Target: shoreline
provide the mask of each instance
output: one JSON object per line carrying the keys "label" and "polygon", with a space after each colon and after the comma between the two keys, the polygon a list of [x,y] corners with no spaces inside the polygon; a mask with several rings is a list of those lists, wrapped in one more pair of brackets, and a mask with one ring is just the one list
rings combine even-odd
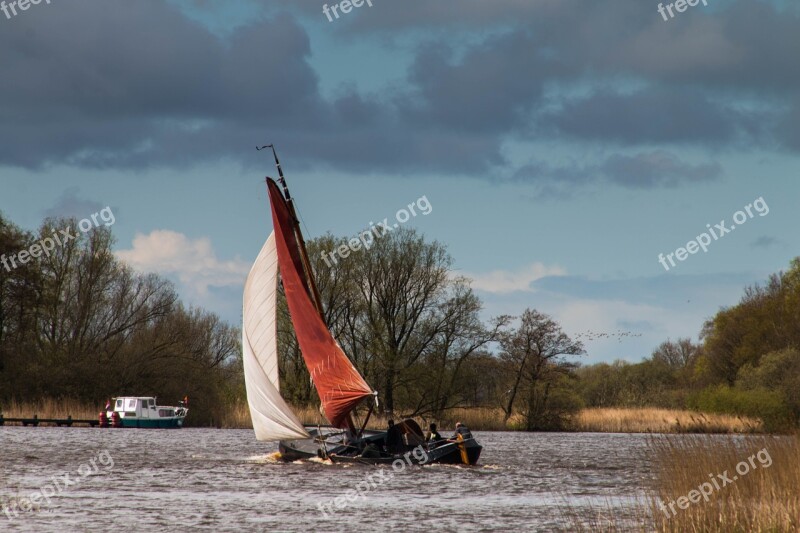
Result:
{"label": "shoreline", "polygon": [[[656,434],[783,435],[783,433],[768,433],[763,430],[763,424],[760,420],[743,416],[708,413],[678,409],[613,407],[603,408],[584,408],[576,413],[563,428],[531,431],[535,433],[587,433]],[[501,409],[481,408],[454,408],[438,419],[420,416],[412,417],[424,427],[434,421],[442,429],[454,427],[459,420],[475,431],[492,431],[525,432],[522,416],[516,413],[507,422]],[[65,418],[70,415],[75,419],[93,419],[98,416],[100,408],[87,403],[74,400],[44,399],[36,402],[20,402],[14,401],[0,403],[0,413],[7,418],[31,417],[35,414],[40,418]],[[211,424],[194,426],[191,422],[191,411],[185,427],[228,429],[252,429],[247,402],[239,402],[221,410],[221,414],[213,419]],[[308,425],[327,424],[315,408],[295,408],[295,413],[303,423]],[[366,428],[371,429],[384,429],[387,425],[388,419],[385,415],[373,416]],[[404,418],[399,413],[395,419]]]}

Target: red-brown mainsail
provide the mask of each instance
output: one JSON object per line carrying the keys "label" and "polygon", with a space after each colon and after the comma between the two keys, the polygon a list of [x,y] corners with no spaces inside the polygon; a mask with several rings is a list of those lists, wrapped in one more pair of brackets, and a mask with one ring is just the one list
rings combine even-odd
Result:
{"label": "red-brown mainsail", "polygon": [[332,336],[314,304],[303,267],[302,257],[295,232],[293,216],[277,184],[268,178],[268,185],[278,257],[278,263],[291,318],[300,348],[311,377],[319,395],[325,415],[333,426],[343,428],[348,425],[348,415],[361,400],[374,394],[371,389]]}

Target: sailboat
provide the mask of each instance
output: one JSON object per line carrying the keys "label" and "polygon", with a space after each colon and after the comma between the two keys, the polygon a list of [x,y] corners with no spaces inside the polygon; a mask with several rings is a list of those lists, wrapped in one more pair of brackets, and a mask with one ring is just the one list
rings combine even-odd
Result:
{"label": "sailboat", "polygon": [[[420,427],[413,419],[405,420],[384,431],[367,430],[366,426],[377,403],[377,392],[371,388],[347,356],[328,328],[294,205],[274,147],[268,144],[272,150],[280,178],[277,182],[270,178],[266,179],[271,208],[273,228],[256,259],[246,281],[243,298],[243,363],[247,397],[256,438],[265,442],[278,442],[281,458],[291,461],[317,457],[335,462],[390,463],[400,459],[410,463],[437,463],[476,464],[483,448],[470,435],[427,445]],[[328,421],[328,425],[304,426],[280,394],[278,362],[277,317],[278,273],[282,282],[292,324],[303,358],[321,402],[321,409]],[[361,427],[355,424],[354,410],[363,403],[369,403],[369,409]]]}

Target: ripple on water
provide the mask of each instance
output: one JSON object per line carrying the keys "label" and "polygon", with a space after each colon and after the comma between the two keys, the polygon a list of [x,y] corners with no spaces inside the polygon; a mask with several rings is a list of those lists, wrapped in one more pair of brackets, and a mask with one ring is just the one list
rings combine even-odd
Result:
{"label": "ripple on water", "polygon": [[[564,507],[579,510],[606,506],[608,502],[631,507],[642,494],[642,483],[651,473],[642,453],[647,439],[642,435],[531,434],[492,432],[474,432],[485,448],[479,466],[443,465],[412,466],[396,472],[392,468],[334,464],[317,458],[289,463],[280,461],[275,445],[258,443],[250,430],[181,429],[176,431],[0,427],[0,501],[27,496],[51,483],[54,476],[68,474],[75,478],[80,468],[106,449],[113,459],[113,468],[99,471],[56,494],[37,511],[21,512],[0,529],[25,532],[108,531],[289,531],[332,530],[347,527],[419,530],[434,526],[442,530],[549,530],[566,527]],[[362,496],[352,491],[344,509],[335,509],[337,499],[370,479],[374,481]]]}

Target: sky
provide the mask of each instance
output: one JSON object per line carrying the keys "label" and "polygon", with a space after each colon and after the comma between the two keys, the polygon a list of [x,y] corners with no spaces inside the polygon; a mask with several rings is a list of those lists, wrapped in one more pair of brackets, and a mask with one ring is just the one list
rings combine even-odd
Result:
{"label": "sky", "polygon": [[231,323],[240,323],[243,281],[271,227],[264,177],[276,175],[271,155],[255,146],[275,143],[308,238],[330,233],[349,237],[382,220],[400,224],[396,213],[424,197],[431,209],[401,222],[446,245],[458,274],[467,275],[484,303],[484,318],[535,308],[557,319],[568,334],[589,337],[582,362],[639,361],[666,339],[697,338],[705,320],[741,299],[744,288],[786,268],[799,249],[797,200],[800,196],[800,3],[762,0],[708,0],[682,10],[649,0],[376,0],[345,10],[338,4],[306,0],[54,0],[0,15],[0,213],[22,227],[34,231],[46,216],[87,217],[108,205],[114,212],[115,253],[141,272],[157,272],[173,281],[185,302],[212,310]]}

